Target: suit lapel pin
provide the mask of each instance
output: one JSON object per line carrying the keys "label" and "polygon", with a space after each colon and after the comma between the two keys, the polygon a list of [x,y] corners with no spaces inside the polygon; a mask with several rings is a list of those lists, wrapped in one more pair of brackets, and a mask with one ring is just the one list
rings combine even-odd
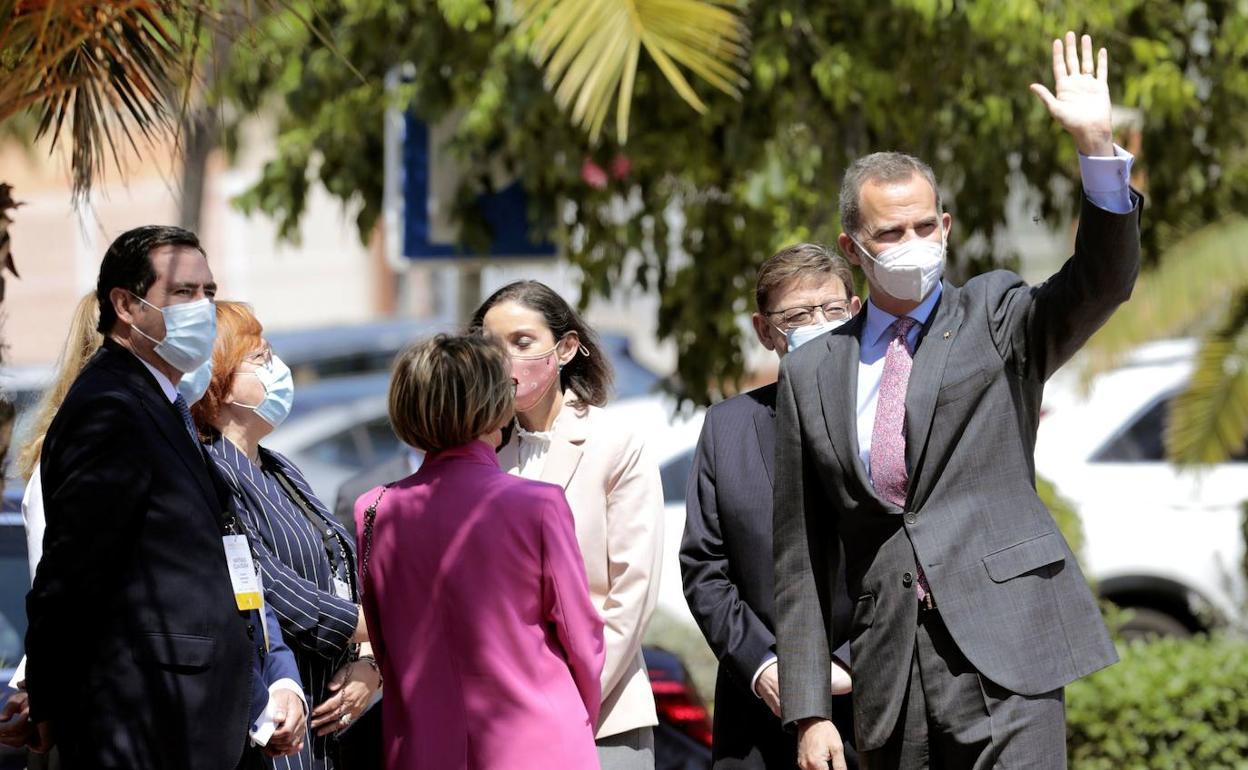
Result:
{"label": "suit lapel pin", "polygon": [[951,338],[953,332],[949,331],[945,331],[943,334],[943,338],[947,340]]}

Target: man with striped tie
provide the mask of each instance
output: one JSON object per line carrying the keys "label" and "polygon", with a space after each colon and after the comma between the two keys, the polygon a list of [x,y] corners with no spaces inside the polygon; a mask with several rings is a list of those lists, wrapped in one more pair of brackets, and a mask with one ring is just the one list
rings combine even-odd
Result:
{"label": "man with striped tie", "polygon": [[1127,185],[1131,156],[1113,144],[1105,49],[1094,61],[1090,39],[1053,40],[1055,94],[1039,84],[1031,87],[1078,146],[1084,193],[1074,254],[1057,274],[1036,287],[1003,270],[976,276],[961,287],[941,281],[951,223],[931,168],[915,157],[879,152],[855,161],[845,174],[840,197],[842,251],[865,272],[871,293],[866,309],[848,323],[784,358],[778,389],[774,529],[778,652],[783,720],[797,726],[802,770],[845,767],[824,676],[828,665],[829,579],[839,565],[837,538],[843,541],[846,579],[855,603],[849,632],[853,663],[856,747],[869,768],[1065,768],[1064,685],[1117,660],[1113,646],[1079,566],[1034,489],[1033,452],[1044,382],[1129,298],[1138,269],[1140,198]]}
{"label": "man with striped tie", "polygon": [[277,632],[276,618],[260,599],[248,542],[234,518],[229,497],[202,450],[177,383],[210,356],[215,335],[214,281],[196,235],[180,228],[151,226],[133,229],[116,238],[102,261],[97,288],[103,344],[72,385],[48,431],[40,463],[46,523],[44,550],[27,603],[28,617],[26,682],[31,720],[38,728],[38,751],[57,743],[63,768],[184,768],[214,770],[254,765],[262,759],[249,745],[249,733],[272,753],[291,751],[303,741],[305,707],[293,657]]}

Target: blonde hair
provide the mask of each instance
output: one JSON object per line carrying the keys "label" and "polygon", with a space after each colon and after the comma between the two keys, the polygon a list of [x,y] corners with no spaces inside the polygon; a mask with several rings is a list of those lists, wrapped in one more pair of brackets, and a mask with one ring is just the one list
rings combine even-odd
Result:
{"label": "blonde hair", "polygon": [[396,360],[389,391],[389,416],[396,435],[406,444],[431,452],[457,447],[500,428],[514,413],[514,388],[507,356],[496,343],[475,335],[455,336],[441,334],[404,350]]}
{"label": "blonde hair", "polygon": [[60,356],[54,381],[45,391],[38,405],[35,419],[31,426],[30,437],[18,457],[18,471],[28,481],[38,464],[46,434],[51,423],[70,388],[90,358],[101,346],[104,337],[96,330],[100,307],[93,291],[85,295],[77,302],[63,350]]}

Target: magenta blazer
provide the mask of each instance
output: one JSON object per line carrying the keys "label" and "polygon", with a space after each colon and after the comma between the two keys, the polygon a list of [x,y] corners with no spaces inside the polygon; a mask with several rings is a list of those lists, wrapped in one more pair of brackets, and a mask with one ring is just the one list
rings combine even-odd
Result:
{"label": "magenta blazer", "polygon": [[[603,624],[592,603],[571,513],[559,486],[514,477],[501,470],[492,447],[478,442],[428,456],[420,470],[387,490],[376,514],[366,574],[361,580],[364,614],[384,680],[383,715],[384,754],[388,770],[582,769],[598,767],[593,731],[600,707],[600,674],[604,657]],[[378,487],[356,500],[355,513],[360,559],[364,559],[364,512],[381,491]]]}

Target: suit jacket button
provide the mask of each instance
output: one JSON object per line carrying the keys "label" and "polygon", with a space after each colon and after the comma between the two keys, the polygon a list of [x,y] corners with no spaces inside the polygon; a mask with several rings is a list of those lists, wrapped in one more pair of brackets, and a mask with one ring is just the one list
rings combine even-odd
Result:
{"label": "suit jacket button", "polygon": [[911,525],[915,524],[917,520],[917,515],[913,513],[905,513],[904,516],[905,523]]}
{"label": "suit jacket button", "polygon": [[911,572],[905,572],[902,577],[902,583],[904,587],[909,588],[913,585],[913,576]]}
{"label": "suit jacket button", "polygon": [[255,631],[255,626],[250,623],[247,626],[247,632],[249,639],[254,639]]}

